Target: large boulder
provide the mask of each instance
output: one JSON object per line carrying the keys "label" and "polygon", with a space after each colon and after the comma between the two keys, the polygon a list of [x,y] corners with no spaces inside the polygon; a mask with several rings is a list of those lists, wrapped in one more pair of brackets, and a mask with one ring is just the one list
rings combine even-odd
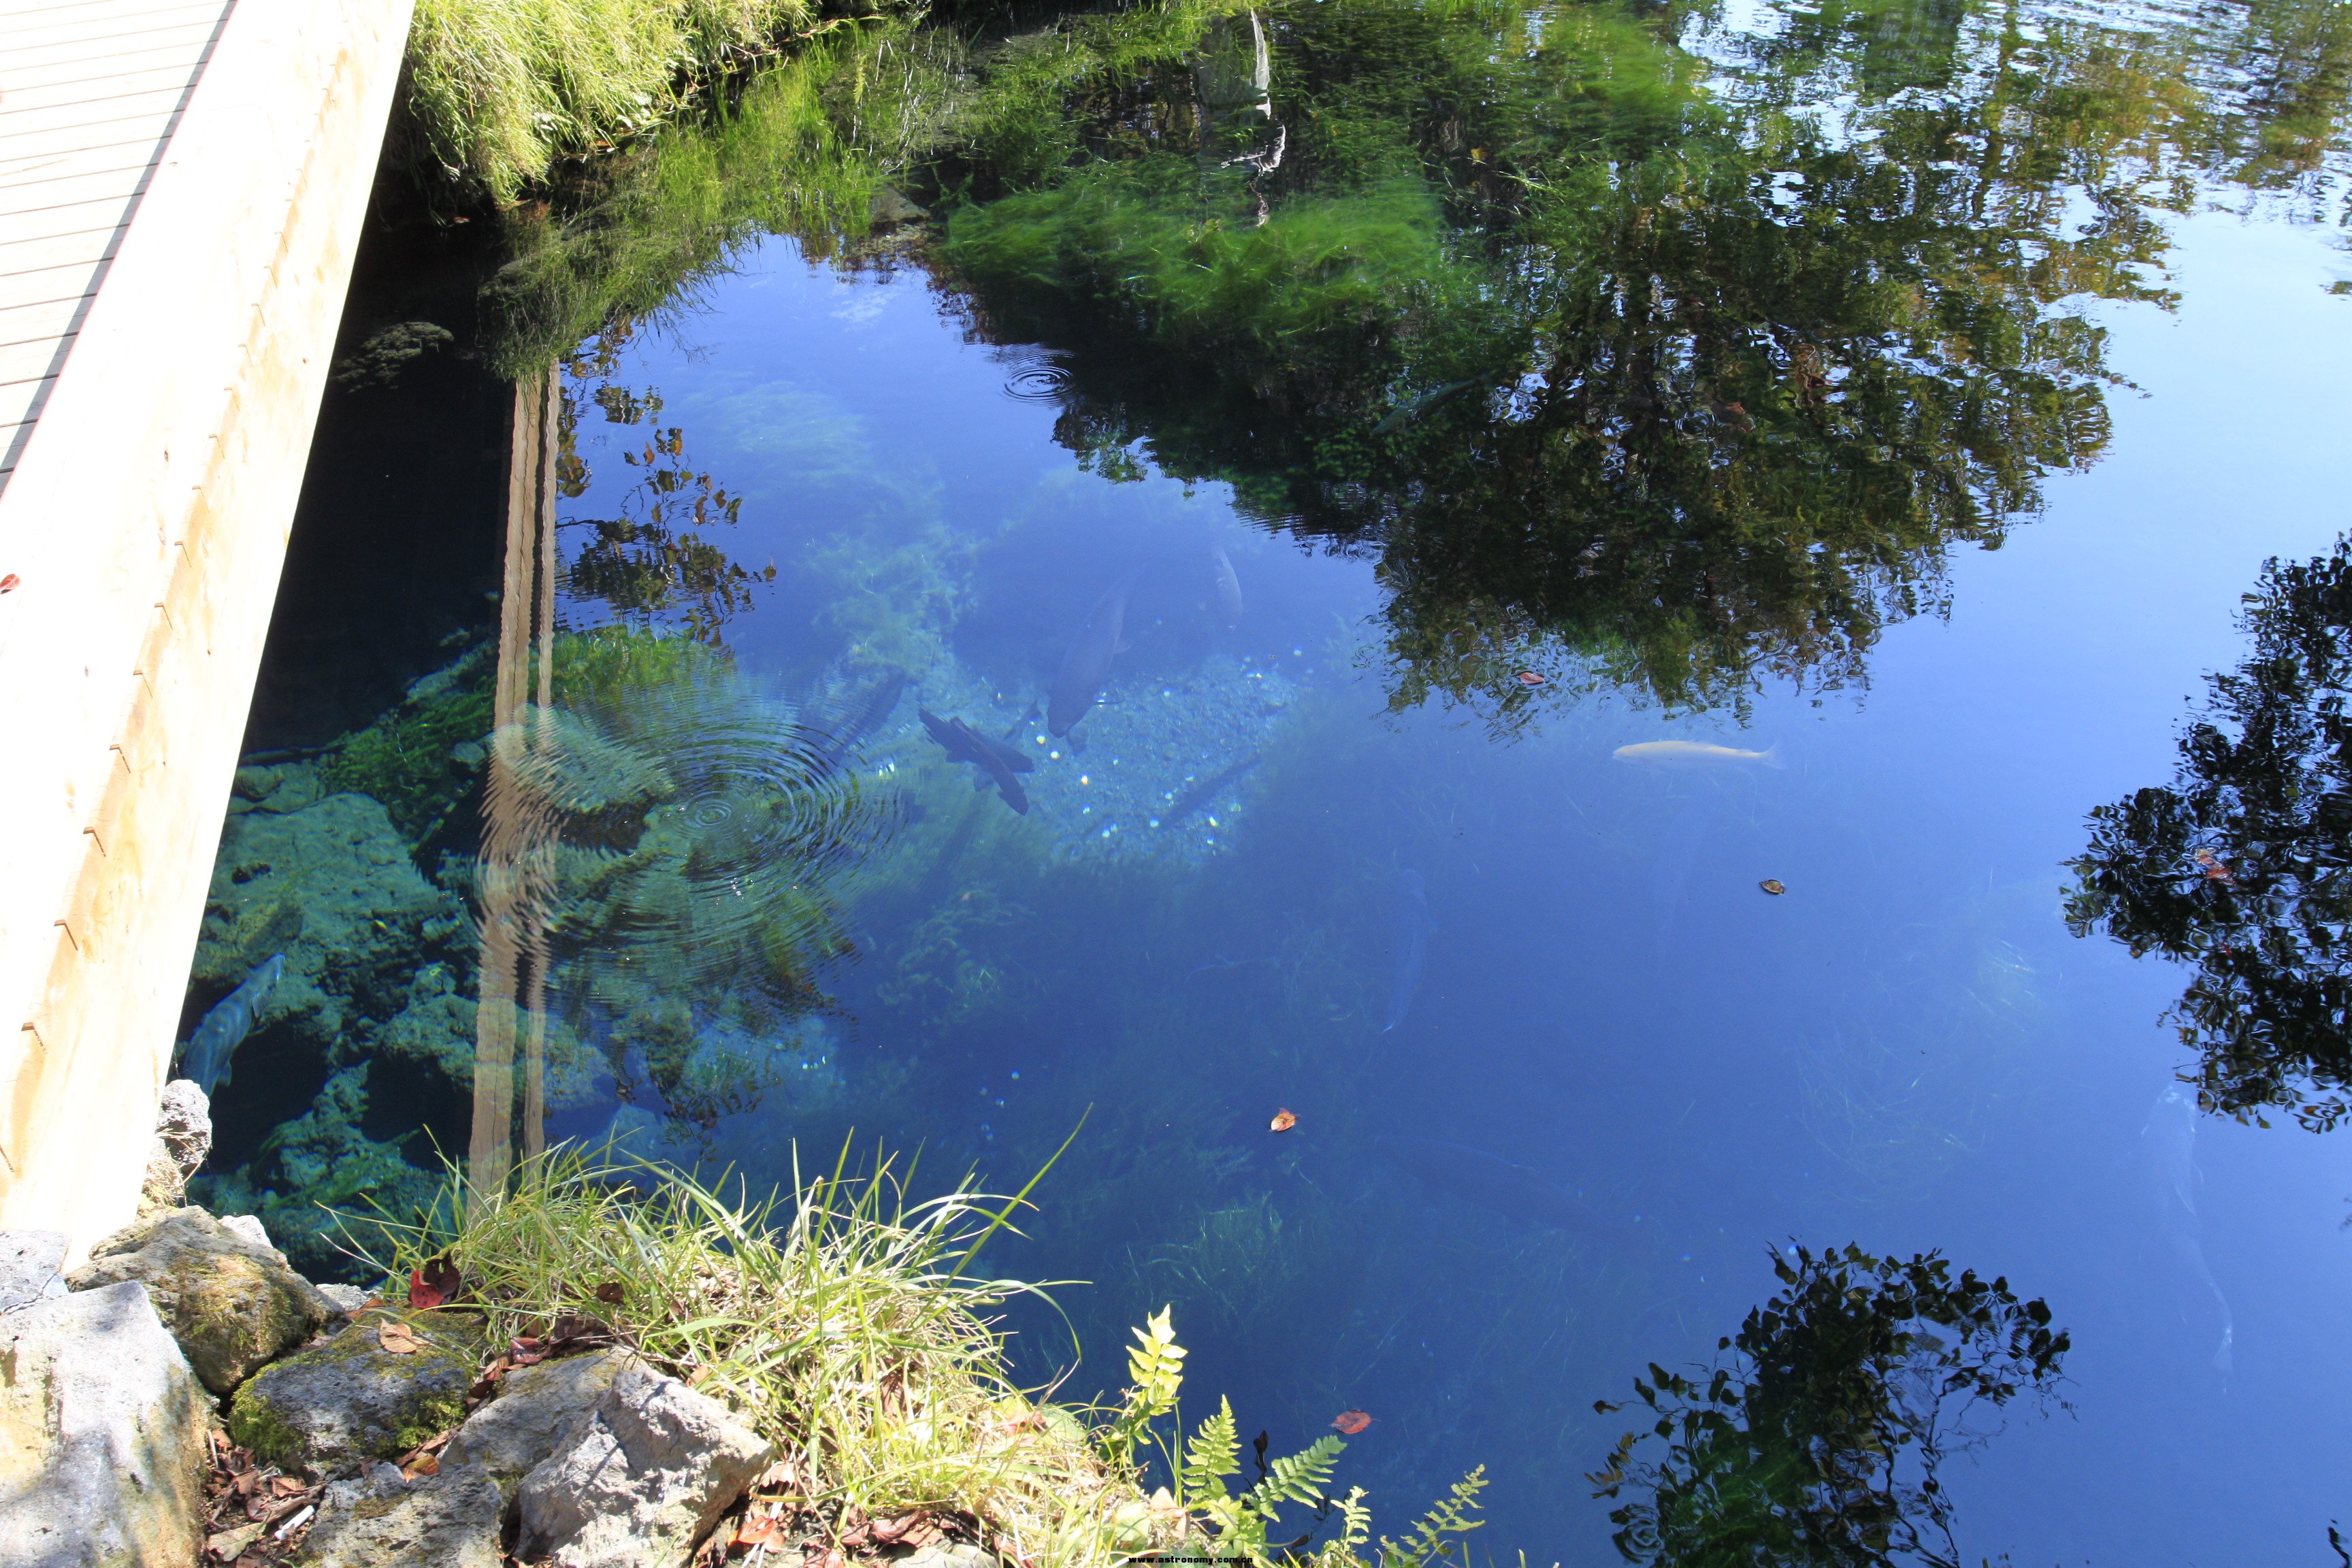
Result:
{"label": "large boulder", "polygon": [[327,1488],[317,1521],[306,1538],[300,1563],[310,1568],[502,1568],[500,1540],[504,1500],[497,1483],[484,1469],[445,1465],[437,1474],[412,1483],[400,1479],[395,1469],[383,1479],[338,1482]]}
{"label": "large boulder", "polygon": [[43,1300],[0,1318],[0,1561],[14,1568],[194,1568],[200,1545],[206,1397],[142,1284],[125,1282]]}
{"label": "large boulder", "polygon": [[331,1302],[287,1264],[282,1255],[228,1226],[201,1208],[186,1207],[152,1215],[97,1244],[88,1263],[67,1277],[75,1290],[91,1290],[134,1279],[144,1284],[198,1376],[215,1394],[229,1394],[261,1366],[301,1344],[340,1315]]}
{"label": "large boulder", "polygon": [[442,1466],[480,1467],[510,1495],[525,1476],[555,1454],[571,1432],[591,1415],[625,1368],[637,1363],[629,1351],[609,1350],[553,1360],[509,1372],[499,1384],[497,1395],[469,1415],[441,1454]]}
{"label": "large boulder", "polygon": [[567,1434],[558,1450],[522,1479],[516,1501],[519,1533],[514,1554],[524,1561],[548,1560],[558,1568],[666,1568],[684,1563],[696,1542],[774,1457],[772,1447],[724,1406],[635,1362],[621,1367],[589,1415]]}
{"label": "large boulder", "polygon": [[[267,1368],[238,1389],[229,1409],[228,1427],[233,1439],[268,1459],[321,1476],[404,1452],[457,1424],[465,1415],[465,1395],[477,1375],[483,1347],[481,1324],[468,1313],[440,1311],[402,1316],[370,1312],[349,1328]],[[415,1350],[385,1349],[383,1328],[395,1322],[409,1331],[394,1340]]]}

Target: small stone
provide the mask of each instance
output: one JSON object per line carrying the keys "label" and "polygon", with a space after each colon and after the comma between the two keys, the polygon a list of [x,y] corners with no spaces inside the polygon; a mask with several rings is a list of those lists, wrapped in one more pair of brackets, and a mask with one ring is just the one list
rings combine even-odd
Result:
{"label": "small stone", "polygon": [[329,1488],[299,1561],[308,1568],[383,1568],[412,1564],[426,1568],[500,1568],[502,1496],[493,1479],[478,1468],[444,1468],[438,1475],[415,1484],[339,1483]]}
{"label": "small stone", "polygon": [[263,1250],[276,1252],[263,1223],[257,1215],[248,1214],[221,1216],[221,1225],[234,1233],[243,1237]]}
{"label": "small stone", "polygon": [[546,1557],[558,1568],[639,1568],[647,1563],[678,1563],[774,1456],[772,1447],[722,1405],[637,1363],[624,1366],[588,1415],[569,1433],[557,1452],[525,1476],[517,1496],[519,1536],[515,1555],[528,1562]]}
{"label": "small stone", "polygon": [[[402,1316],[371,1314],[355,1330],[332,1335],[267,1367],[237,1390],[229,1408],[228,1427],[233,1439],[270,1461],[300,1467],[315,1476],[402,1454],[457,1424],[465,1415],[465,1394],[475,1377],[483,1347],[478,1320],[460,1312],[429,1312]],[[402,1321],[422,1343],[417,1352],[397,1355],[383,1350],[375,1327],[383,1321]]]}
{"label": "small stone", "polygon": [[273,1251],[199,1208],[186,1207],[151,1216],[97,1244],[89,1263],[67,1277],[74,1290],[87,1290],[133,1279],[145,1284],[197,1374],[213,1393],[228,1394],[260,1367],[310,1339],[335,1315],[332,1305]]}
{"label": "small stone", "polygon": [[0,1313],[15,1312],[39,1300],[67,1294],[68,1288],[60,1271],[68,1239],[60,1232],[12,1230],[0,1232]]}
{"label": "small stone", "polygon": [[37,1302],[0,1321],[0,1563],[51,1568],[191,1568],[199,1550],[207,1398],[142,1285],[125,1282]]}
{"label": "small stone", "polygon": [[522,1478],[555,1453],[572,1429],[588,1416],[625,1368],[635,1363],[631,1352],[610,1350],[557,1359],[508,1372],[498,1384],[498,1394],[467,1419],[441,1456],[447,1466],[478,1465],[510,1493]]}
{"label": "small stone", "polygon": [[209,1156],[213,1133],[206,1096],[194,1081],[183,1079],[166,1084],[159,1106],[155,1137],[150,1150],[138,1209],[141,1217],[182,1206],[188,1181]]}
{"label": "small stone", "polygon": [[891,186],[882,185],[876,190],[869,201],[869,221],[876,226],[889,226],[917,221],[929,216],[927,209],[917,204]]}
{"label": "small stone", "polygon": [[321,1284],[316,1287],[320,1292],[335,1308],[347,1316],[357,1313],[366,1306],[372,1298],[370,1292],[360,1287],[342,1284]]}

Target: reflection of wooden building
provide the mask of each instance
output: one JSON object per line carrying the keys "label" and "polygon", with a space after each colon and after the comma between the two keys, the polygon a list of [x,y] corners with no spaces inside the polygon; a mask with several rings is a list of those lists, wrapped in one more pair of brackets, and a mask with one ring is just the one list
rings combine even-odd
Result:
{"label": "reflection of wooden building", "polygon": [[302,472],[400,65],[411,0],[0,0],[0,1225],[61,1229],[79,1250],[131,1216]]}
{"label": "reflection of wooden building", "polygon": [[558,368],[516,386],[508,486],[508,525],[489,773],[486,787],[478,900],[481,935],[473,1117],[467,1160],[468,1180],[477,1193],[496,1190],[511,1167],[515,1132],[515,1066],[519,1047],[522,1060],[521,1141],[526,1156],[540,1152],[544,1135],[546,945],[541,921],[546,904],[543,850],[549,824],[527,763],[552,711],[555,555],[555,462],[560,449],[561,393]]}

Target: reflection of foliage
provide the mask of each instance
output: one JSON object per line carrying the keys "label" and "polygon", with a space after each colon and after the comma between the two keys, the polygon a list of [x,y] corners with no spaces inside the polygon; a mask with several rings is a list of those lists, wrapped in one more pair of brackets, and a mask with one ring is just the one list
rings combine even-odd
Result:
{"label": "reflection of foliage", "polygon": [[1965,1425],[1972,1408],[2004,1406],[2021,1394],[2050,1394],[2070,1342],[2042,1300],[2021,1300],[2001,1279],[1988,1282],[1929,1252],[1906,1260],[1874,1258],[1853,1247],[1816,1258],[1801,1247],[1773,1261],[1784,1291],[1748,1315],[1736,1336],[1719,1342],[1732,1359],[1692,1377],[1654,1365],[1634,1389],[1667,1447],[1663,1458],[1634,1461],[1646,1436],[1629,1432],[1592,1481],[1612,1500],[1632,1488],[1647,1496],[1612,1510],[1617,1548],[1628,1562],[1692,1568],[1757,1564],[1880,1568],[1908,1562],[1958,1568],[1950,1500],[1936,1472],[1953,1444],[1979,1440]]}
{"label": "reflection of foliage", "polygon": [[493,363],[510,376],[533,373],[593,334],[658,313],[692,296],[697,281],[725,266],[729,251],[766,230],[793,234],[814,258],[851,255],[867,234],[872,200],[910,147],[930,138],[949,102],[949,74],[958,48],[952,35],[879,23],[862,31],[816,39],[793,58],[761,72],[733,99],[700,120],[684,121],[628,153],[585,166],[547,207],[517,210],[508,219],[515,255],[485,290]]}
{"label": "reflection of foliage", "polygon": [[2170,787],[2151,787],[2094,812],[2089,848],[2072,864],[2081,879],[2068,903],[2068,923],[2077,935],[2102,929],[2138,954],[2153,951],[2197,968],[2173,1013],[2184,1041],[2202,1054],[2198,1081],[2205,1108],[2245,1118],[2285,1109],[2315,1131],[2334,1127],[2352,1108],[2352,542],[2340,542],[2332,555],[2300,564],[2270,563],[2244,616],[2254,650],[2234,673],[2211,677],[2209,711],[2180,736],[2180,766]]}
{"label": "reflection of foliage", "polygon": [[692,638],[716,644],[726,619],[750,606],[752,584],[774,580],[774,565],[755,572],[736,562],[707,537],[705,531],[738,521],[741,500],[685,458],[683,429],[656,424],[662,406],[657,392],[636,395],[608,379],[619,344],[609,338],[567,363],[568,380],[598,382],[583,397],[578,386],[566,385],[561,414],[562,450],[558,461],[558,491],[572,500],[585,495],[592,475],[578,453],[576,437],[583,403],[593,402],[610,425],[649,427],[643,442],[621,451],[622,461],[639,475],[619,503],[620,516],[602,519],[565,518],[562,527],[587,529],[590,540],[571,553],[562,579],[569,592],[603,601],[625,623],[646,626],[676,614]]}
{"label": "reflection of foliage", "polygon": [[[763,696],[722,656],[688,639],[610,628],[559,639],[554,674],[558,708],[522,719],[514,744],[524,809],[538,816],[525,874],[541,889],[555,995],[601,1024],[614,1072],[627,1084],[639,1063],[669,1108],[703,1122],[736,1110],[799,1058],[788,1037],[796,1021],[825,1005],[818,972],[846,952],[835,882],[879,834],[876,804],[820,755],[786,710]],[[761,1069],[737,1082],[729,1067],[757,1059]]]}
{"label": "reflection of foliage", "polygon": [[[1670,703],[1735,701],[1765,673],[1827,685],[1855,679],[1881,626],[1937,605],[1943,553],[1955,542],[1997,543],[2008,521],[2036,507],[2043,473],[2093,461],[2106,441],[2105,337],[2069,300],[2167,299],[2145,276],[2165,247],[2152,209],[2188,202],[2180,150],[2232,114],[2257,121],[2273,110],[2211,68],[2227,41],[2040,17],[2031,48],[1999,16],[1908,0],[1796,15],[1739,69],[1711,67],[1677,46],[1682,13],[1348,3],[1269,11],[1279,164],[1203,162],[1210,117],[1185,70],[1209,11],[1178,5],[1066,23],[985,56],[955,175],[991,200],[955,212],[944,249],[982,331],[1073,349],[1063,439],[1086,453],[1128,452],[1139,438],[1169,471],[1232,480],[1250,509],[1300,531],[1380,550],[1397,703],[1439,695],[1479,703],[1507,727],[1531,710],[1515,670],[1578,664]],[[1029,128],[1058,110],[1058,141]]]}

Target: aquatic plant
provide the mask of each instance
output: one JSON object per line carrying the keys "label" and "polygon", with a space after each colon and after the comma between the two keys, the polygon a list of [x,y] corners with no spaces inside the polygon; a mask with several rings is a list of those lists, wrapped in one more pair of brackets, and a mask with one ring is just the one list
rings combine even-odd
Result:
{"label": "aquatic plant", "polygon": [[[395,1292],[412,1277],[457,1278],[463,1302],[487,1314],[492,1343],[549,1331],[559,1319],[587,1320],[740,1414],[782,1449],[789,1509],[881,1517],[913,1510],[967,1515],[1007,1559],[1069,1568],[1103,1568],[1155,1546],[1201,1552],[1212,1560],[1272,1565],[1265,1528],[1281,1505],[1324,1505],[1323,1488],[1342,1444],[1331,1437],[1270,1467],[1269,1479],[1236,1495],[1223,1483],[1240,1468],[1229,1405],[1174,1460],[1183,1500],[1143,1491],[1142,1451],[1170,1438],[1184,1358],[1164,1311],[1138,1334],[1133,1387],[1117,1407],[1095,1413],[1054,1405],[1013,1384],[990,1313],[1041,1286],[971,1274],[973,1258],[1023,1210],[1044,1171],[1011,1198],[986,1197],[966,1183],[927,1201],[911,1196],[914,1172],[883,1157],[854,1173],[847,1146],[834,1166],[763,1200],[728,1195],[671,1171],[605,1163],[566,1145],[521,1163],[506,1190],[471,1204],[455,1170],[434,1214],[409,1224],[381,1223],[371,1256]],[[1373,1547],[1381,1568],[1413,1568],[1441,1561],[1466,1528],[1481,1479],[1474,1473],[1402,1542]],[[1322,1568],[1365,1568],[1370,1522],[1360,1489],[1339,1500],[1340,1535],[1313,1553],[1286,1555]]]}
{"label": "aquatic plant", "polygon": [[2137,956],[2155,952],[2195,971],[2168,1016],[2199,1058],[2192,1077],[2203,1109],[2252,1121],[2280,1110],[2316,1131],[2338,1126],[2352,1108],[2352,541],[2340,541],[2331,554],[2304,563],[2268,562],[2242,617],[2253,647],[2234,671],[2210,677],[2206,710],[2179,734],[2177,774],[2168,785],[2148,787],[2090,813],[2090,843],[2070,865],[2078,879],[2066,901],[2066,921],[2077,937],[2102,930]]}
{"label": "aquatic plant", "polygon": [[[1852,1246],[1816,1256],[1801,1247],[1772,1256],[1782,1291],[1749,1313],[1736,1334],[1718,1341],[1728,1359],[1689,1374],[1653,1364],[1633,1388],[1640,1407],[1656,1419],[1649,1432],[1627,1432],[1592,1480],[1601,1499],[1636,1493],[1611,1512],[1618,1552],[1628,1563],[1688,1568],[1763,1563],[1843,1568],[1892,1568],[1908,1563],[1960,1568],[1950,1496],[1937,1476],[1945,1456],[1986,1436],[1967,1424],[1977,1410],[1998,1411],[2020,1397],[2052,1398],[2070,1342],[2042,1300],[2020,1300],[2003,1278],[1987,1281],[1930,1252],[1906,1259],[1873,1257]],[[1665,1444],[1659,1458],[1635,1458],[1654,1438]],[[1601,1401],[1603,1414],[1628,1407]]]}
{"label": "aquatic plant", "polygon": [[493,662],[487,648],[475,647],[414,685],[401,704],[360,731],[341,738],[319,764],[324,789],[364,794],[381,803],[398,828],[425,855],[432,847],[471,837],[464,808],[478,795],[486,743],[493,727],[490,686]]}

